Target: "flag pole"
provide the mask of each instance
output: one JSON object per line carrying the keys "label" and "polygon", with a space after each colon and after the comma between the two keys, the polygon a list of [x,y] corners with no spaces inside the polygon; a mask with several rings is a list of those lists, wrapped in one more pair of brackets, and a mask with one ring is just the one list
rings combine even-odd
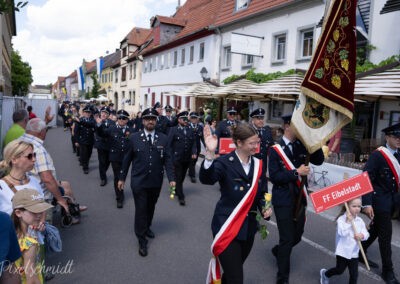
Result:
{"label": "flag pole", "polygon": [[[296,201],[296,205],[294,215],[294,221],[297,221],[298,218],[300,213],[302,198],[302,192],[304,189],[305,184],[307,179],[307,176],[301,176],[301,180],[300,187],[299,195]],[[310,159],[310,154],[311,153],[307,152],[304,165],[307,166],[309,165]],[[305,198],[307,198],[307,196],[305,193]]]}
{"label": "flag pole", "polygon": [[[358,239],[357,238],[357,242],[359,246],[360,250],[361,253],[365,264],[368,270],[369,271],[370,271],[370,267],[364,251],[360,240]],[[354,234],[357,234],[357,229],[355,225],[354,220],[351,220],[351,224],[353,229]],[[346,212],[351,215],[348,204],[347,202],[343,203],[345,204]]]}

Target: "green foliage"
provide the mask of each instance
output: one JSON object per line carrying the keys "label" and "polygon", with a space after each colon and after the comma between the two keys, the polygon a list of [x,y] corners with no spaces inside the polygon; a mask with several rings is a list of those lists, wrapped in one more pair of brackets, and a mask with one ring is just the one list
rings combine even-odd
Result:
{"label": "green foliage", "polygon": [[229,77],[228,77],[224,80],[224,84],[228,84],[240,79],[245,79],[258,83],[262,83],[279,78],[283,76],[291,75],[296,73],[294,69],[291,69],[285,72],[280,72],[280,71],[272,73],[264,74],[266,73],[256,73],[255,74],[254,69],[250,69],[245,75],[241,75],[241,76],[237,75],[233,75]]}
{"label": "green foliage", "polygon": [[210,99],[206,102],[208,103],[203,107],[204,110],[209,109],[211,110],[211,115],[213,119],[216,119],[218,115],[219,105],[219,103],[217,99]]}
{"label": "green foliage", "polygon": [[11,13],[13,10],[18,12],[24,7],[28,4],[28,1],[21,1],[16,4],[18,5],[13,6],[13,2],[12,1],[4,0],[0,0],[0,14],[7,13]]}
{"label": "green foliage", "polygon": [[101,87],[100,85],[97,77],[98,77],[96,72],[95,72],[91,74],[91,77],[93,81],[93,85],[90,96],[93,98],[97,98],[99,95],[99,91]]}
{"label": "green foliage", "polygon": [[356,58],[357,66],[360,65],[364,65],[365,62],[368,57],[369,52],[372,50],[376,49],[376,47],[372,45],[367,44],[367,45],[357,48],[357,53],[356,51],[357,56]]}
{"label": "green foliage", "polygon": [[356,69],[356,73],[361,73],[377,68],[393,63],[400,60],[400,55],[394,55],[384,60],[377,64],[374,64],[367,60],[361,65],[357,65]]}
{"label": "green foliage", "polygon": [[31,71],[31,66],[27,62],[23,62],[21,57],[17,51],[12,51],[11,58],[11,74],[12,94],[15,96],[27,96],[29,89],[29,87],[33,81]]}

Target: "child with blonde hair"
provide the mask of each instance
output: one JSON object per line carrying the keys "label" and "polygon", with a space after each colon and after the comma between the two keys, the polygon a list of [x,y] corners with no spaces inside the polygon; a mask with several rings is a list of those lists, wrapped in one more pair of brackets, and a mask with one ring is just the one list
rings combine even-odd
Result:
{"label": "child with blonde hair", "polygon": [[46,211],[53,206],[45,202],[43,196],[33,189],[23,189],[16,192],[12,199],[13,212],[12,217],[16,231],[22,255],[22,257],[15,262],[15,264],[21,276],[22,283],[39,284],[44,283],[42,272],[42,262],[40,251],[40,245],[43,241],[38,238],[36,231]]}
{"label": "child with blonde hair", "polygon": [[[336,256],[336,267],[328,269],[320,269],[320,284],[329,284],[329,278],[333,276],[342,274],[348,266],[350,277],[349,282],[350,284],[357,283],[358,273],[358,261],[359,249],[358,240],[366,240],[369,236],[365,223],[358,215],[360,213],[362,204],[361,197],[357,197],[348,202],[350,212],[347,212],[344,206],[337,218],[336,241],[336,248],[335,252]],[[354,221],[357,233],[354,233],[352,226],[352,221]]]}

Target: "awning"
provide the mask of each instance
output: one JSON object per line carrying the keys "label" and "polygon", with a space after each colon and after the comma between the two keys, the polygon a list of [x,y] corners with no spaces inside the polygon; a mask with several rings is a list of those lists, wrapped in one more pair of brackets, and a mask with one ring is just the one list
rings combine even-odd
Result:
{"label": "awning", "polygon": [[182,97],[189,96],[196,96],[201,95],[208,94],[218,88],[218,87],[215,86],[207,82],[203,82],[199,83],[196,83],[190,86],[175,91],[169,92],[164,93],[164,94],[169,95],[174,95]]}

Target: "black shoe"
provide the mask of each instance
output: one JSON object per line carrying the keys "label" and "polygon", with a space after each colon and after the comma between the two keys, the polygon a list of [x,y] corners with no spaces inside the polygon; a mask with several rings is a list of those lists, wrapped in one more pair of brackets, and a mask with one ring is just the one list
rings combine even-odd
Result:
{"label": "black shoe", "polygon": [[385,283],[390,284],[398,284],[400,283],[396,278],[393,271],[389,271],[381,274],[382,278],[385,282]]}
{"label": "black shoe", "polygon": [[[369,259],[367,259],[368,263],[371,269],[372,268],[378,269],[379,267],[379,265],[378,264],[374,262]],[[359,256],[359,262],[365,265],[365,262],[363,257],[361,256]]]}
{"label": "black shoe", "polygon": [[88,174],[89,172],[89,170],[87,169],[85,169],[83,170],[84,174]]}
{"label": "black shoe", "polygon": [[185,206],[185,204],[186,204],[184,199],[179,199],[179,203],[181,206]]}
{"label": "black shoe", "polygon": [[104,186],[108,183],[107,182],[106,180],[101,180],[100,186]]}
{"label": "black shoe", "polygon": [[143,257],[147,256],[148,255],[147,244],[143,243],[139,244],[139,255]]}
{"label": "black shoe", "polygon": [[117,200],[117,208],[123,208],[123,201],[121,200]]}
{"label": "black shoe", "polygon": [[44,275],[44,279],[46,282],[52,280],[55,276],[56,275],[50,272],[46,272]]}
{"label": "black shoe", "polygon": [[190,177],[192,183],[196,183],[196,178],[194,177]]}
{"label": "black shoe", "polygon": [[148,229],[146,233],[146,235],[147,237],[152,239],[156,237],[155,236],[154,232],[150,229]]}

